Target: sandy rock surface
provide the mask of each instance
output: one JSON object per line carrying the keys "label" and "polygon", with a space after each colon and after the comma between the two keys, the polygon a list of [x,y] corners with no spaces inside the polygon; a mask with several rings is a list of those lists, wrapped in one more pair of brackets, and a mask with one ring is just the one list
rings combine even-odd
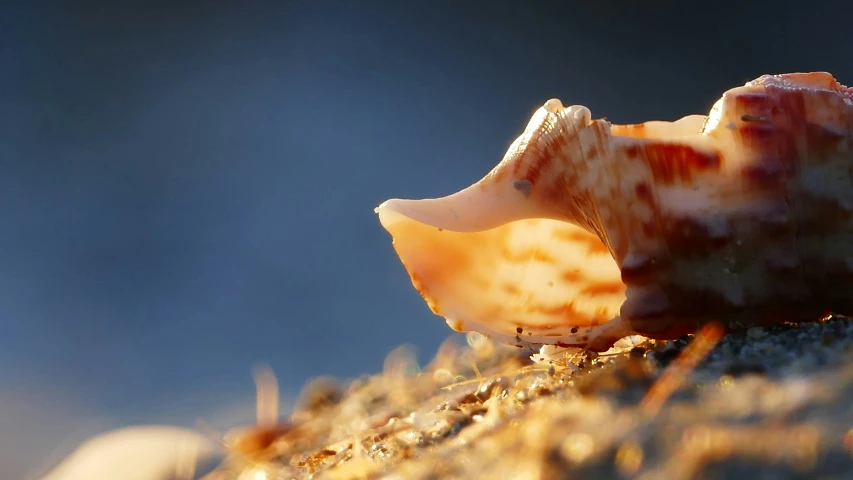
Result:
{"label": "sandy rock surface", "polygon": [[404,348],[389,355],[384,373],[343,384],[320,378],[305,389],[299,406],[288,422],[233,441],[229,460],[204,479],[361,478],[419,479],[436,478],[643,478],[849,478],[853,463],[853,319],[836,317],[822,322],[798,326],[780,325],[726,336],[661,408],[651,411],[637,407],[660,376],[691,339],[687,337],[671,342],[647,343],[617,355],[565,357],[558,366],[533,365],[527,352],[497,345],[476,335],[469,335],[468,347],[445,343],[431,363],[420,370]]}

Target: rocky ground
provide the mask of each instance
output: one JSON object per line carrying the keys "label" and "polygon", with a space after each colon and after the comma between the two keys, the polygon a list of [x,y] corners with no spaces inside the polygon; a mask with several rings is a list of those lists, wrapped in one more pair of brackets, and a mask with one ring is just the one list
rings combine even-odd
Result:
{"label": "rocky ground", "polygon": [[853,320],[839,317],[800,326],[781,325],[725,336],[661,408],[639,408],[647,393],[691,339],[641,344],[616,355],[578,355],[561,357],[555,366],[534,364],[526,351],[496,345],[473,333],[464,347],[447,342],[429,365],[420,370],[404,348],[389,355],[384,373],[360,379],[345,385],[330,379],[318,379],[304,390],[299,406],[288,422],[231,438],[229,459],[204,479],[215,480],[391,478],[396,479],[510,478],[517,479],[595,478],[687,479],[692,478],[851,478],[853,459]]}

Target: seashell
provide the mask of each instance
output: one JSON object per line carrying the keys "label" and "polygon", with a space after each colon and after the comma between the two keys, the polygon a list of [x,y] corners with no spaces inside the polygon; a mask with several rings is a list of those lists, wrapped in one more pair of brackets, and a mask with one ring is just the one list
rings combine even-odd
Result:
{"label": "seashell", "polygon": [[192,430],[166,425],[140,425],[126,427],[100,434],[84,442],[48,474],[40,478],[44,480],[87,480],[110,479],[137,480],[160,480],[195,479],[212,470],[220,456],[217,446],[203,435]]}
{"label": "seashell", "polygon": [[828,312],[853,314],[853,89],[841,85],[827,72],[766,75],[725,92],[707,115],[690,115],[673,122],[657,121],[622,126],[593,118],[585,106],[564,107],[558,99],[548,100],[535,114],[499,164],[482,179],[459,192],[439,199],[385,201],[376,211],[412,281],[433,312],[444,317],[453,330],[479,332],[498,341],[521,347],[551,345],[604,351],[626,335],[669,340],[694,331],[714,320],[730,331],[778,322],[817,320]]}

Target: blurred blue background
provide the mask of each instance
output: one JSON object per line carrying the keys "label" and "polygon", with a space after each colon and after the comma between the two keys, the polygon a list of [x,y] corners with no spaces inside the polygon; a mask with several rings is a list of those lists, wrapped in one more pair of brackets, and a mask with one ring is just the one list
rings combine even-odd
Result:
{"label": "blurred blue background", "polygon": [[329,375],[345,378],[379,371],[388,352],[405,342],[416,346],[423,364],[450,333],[443,320],[432,315],[411,285],[372,209],[386,198],[441,196],[467,185],[490,170],[539,105],[552,97],[589,107],[595,116],[623,124],[706,112],[723,91],[766,73],[827,70],[845,84],[853,84],[853,36],[847,11],[790,2],[672,7],[679,2],[565,2],[562,7],[498,6],[493,2],[80,2],[24,3],[0,6],[0,216],[0,478],[16,478],[62,456],[80,440],[106,429],[134,423],[192,424],[199,417],[221,427],[252,420],[254,390],[250,366],[265,361],[276,371],[287,403],[312,376]]}

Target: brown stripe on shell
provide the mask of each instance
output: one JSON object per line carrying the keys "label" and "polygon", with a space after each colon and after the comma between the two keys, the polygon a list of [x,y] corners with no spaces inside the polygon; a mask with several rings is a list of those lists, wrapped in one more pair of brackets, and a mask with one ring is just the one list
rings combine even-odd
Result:
{"label": "brown stripe on shell", "polygon": [[779,143],[782,136],[785,132],[773,124],[765,122],[751,122],[741,126],[737,129],[737,133],[739,142],[743,147],[749,147],[765,151],[772,152],[772,148]]}
{"label": "brown stripe on shell", "polygon": [[502,258],[514,263],[524,263],[533,260],[552,265],[557,263],[558,261],[554,256],[538,246],[530,247],[518,251],[514,250],[507,245],[503,245],[501,248],[500,254]]}
{"label": "brown stripe on shell", "polygon": [[742,175],[748,183],[761,188],[783,188],[787,177],[787,173],[782,162],[778,156],[770,154],[761,157],[745,166],[742,171]]}
{"label": "brown stripe on shell", "polygon": [[[808,161],[802,156],[809,153],[805,129],[807,110],[803,91],[799,90],[794,91],[778,89],[770,85],[767,90],[776,94],[778,99],[779,109],[774,119],[779,128],[785,130],[788,151],[779,155],[792,161]],[[783,147],[784,140],[777,143]]]}
{"label": "brown stripe on shell", "polygon": [[[734,95],[733,101],[736,111],[752,116],[759,117],[770,114],[775,104],[775,99],[766,93],[750,92],[745,92]],[[727,98],[732,95],[726,95]]]}
{"label": "brown stripe on shell", "polygon": [[574,308],[574,301],[569,301],[558,306],[549,306],[532,303],[526,305],[525,309],[527,313],[534,314],[542,314],[548,316],[560,316],[571,320],[570,322],[553,325],[537,326],[536,330],[546,330],[556,328],[564,328],[568,323],[582,325],[588,325],[592,318],[580,312]]}
{"label": "brown stripe on shell", "polygon": [[598,155],[598,149],[594,144],[587,149],[587,153],[586,154],[587,158],[596,158]]}
{"label": "brown stripe on shell", "polygon": [[585,281],[586,277],[581,269],[574,269],[572,270],[566,270],[560,273],[560,279],[569,283],[579,283]]}
{"label": "brown stripe on shell", "polygon": [[663,226],[666,244],[671,253],[684,255],[693,253],[702,255],[722,248],[728,245],[732,239],[730,226],[726,223],[721,231],[714,231],[709,225],[708,221],[719,221],[715,219],[707,219],[700,217],[682,217],[664,219]]}
{"label": "brown stripe on shell", "polygon": [[704,152],[696,149],[692,145],[665,141],[650,140],[637,144],[629,145],[624,148],[625,156],[630,159],[639,159],[648,163],[654,179],[657,184],[669,185],[677,183],[691,182],[696,173],[718,171],[721,165],[721,158],[718,152]]}
{"label": "brown stripe on shell", "polygon": [[516,296],[521,295],[522,291],[517,284],[513,283],[505,282],[501,284],[501,288],[503,291],[505,293],[512,296]]}
{"label": "brown stripe on shell", "polygon": [[652,192],[648,184],[644,182],[636,183],[635,192],[636,198],[644,203],[650,204],[653,200]]}
{"label": "brown stripe on shell", "polygon": [[615,295],[625,293],[625,284],[618,282],[607,282],[603,283],[591,283],[580,290],[580,294],[594,297],[600,295]]}

